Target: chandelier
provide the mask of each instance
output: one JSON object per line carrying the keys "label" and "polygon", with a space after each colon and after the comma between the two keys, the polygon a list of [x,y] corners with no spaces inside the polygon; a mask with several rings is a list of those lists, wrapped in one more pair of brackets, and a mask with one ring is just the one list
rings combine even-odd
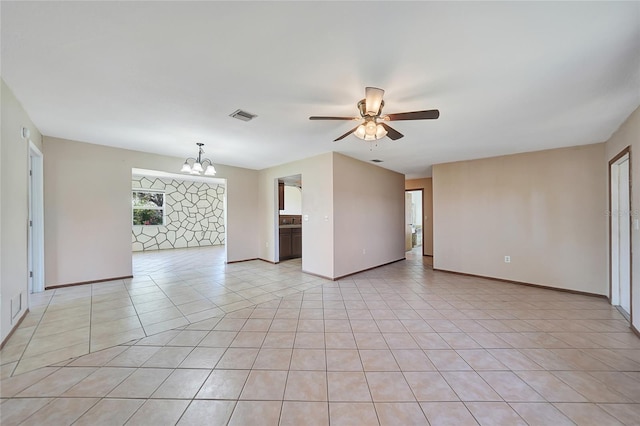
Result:
{"label": "chandelier", "polygon": [[[216,172],[215,168],[211,160],[206,158],[202,160],[202,154],[204,154],[204,150],[202,149],[203,143],[195,143],[198,147],[198,154],[197,158],[190,157],[186,159],[182,167],[181,172],[185,173],[189,173],[195,175],[203,174],[207,176],[215,176]],[[192,164],[189,164],[191,160]]]}

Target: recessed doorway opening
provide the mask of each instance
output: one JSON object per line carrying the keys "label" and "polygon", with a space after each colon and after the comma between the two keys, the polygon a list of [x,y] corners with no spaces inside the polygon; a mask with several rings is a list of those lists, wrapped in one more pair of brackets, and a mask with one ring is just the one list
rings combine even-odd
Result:
{"label": "recessed doorway opening", "polygon": [[278,178],[277,181],[277,204],[276,209],[277,225],[276,230],[277,234],[275,251],[276,249],[275,257],[278,262],[285,261],[298,261],[301,269],[303,231],[302,180],[302,176],[299,174]]}
{"label": "recessed doorway opening", "polygon": [[405,252],[414,251],[424,256],[423,239],[423,231],[424,227],[423,218],[423,192],[422,188],[417,190],[405,190]]}
{"label": "recessed doorway opening", "polygon": [[198,176],[184,175],[144,169],[132,169],[131,201],[132,252],[137,252],[219,246],[224,248],[226,262],[226,206],[227,190],[226,179]]}

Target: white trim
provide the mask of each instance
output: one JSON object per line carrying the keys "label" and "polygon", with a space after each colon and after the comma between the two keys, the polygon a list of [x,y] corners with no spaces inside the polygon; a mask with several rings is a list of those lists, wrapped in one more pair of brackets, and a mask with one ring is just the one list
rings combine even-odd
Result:
{"label": "white trim", "polygon": [[154,170],[134,168],[132,168],[132,176],[153,177],[189,181],[204,182],[212,184],[226,185],[226,179],[199,175],[172,173]]}
{"label": "white trim", "polygon": [[223,182],[219,185],[224,185],[225,189],[223,196],[223,214],[225,231],[224,242],[224,256],[225,264],[228,263],[228,233],[229,229],[227,217],[228,205],[228,199],[227,201],[228,194],[228,190],[227,179],[219,179]]}
{"label": "white trim", "polygon": [[280,263],[279,233],[279,217],[280,213],[279,206],[279,178],[274,178],[274,190],[273,194],[274,200],[274,210],[273,223],[274,227],[273,236],[273,254],[272,258],[275,263]]}
{"label": "white trim", "polygon": [[30,271],[33,271],[33,279],[28,281],[31,283],[30,293],[40,292],[44,291],[44,215],[43,196],[44,192],[43,173],[43,154],[33,142],[29,139],[29,168],[32,172],[29,188],[29,196],[30,218],[34,223],[30,228],[31,236],[30,240],[32,245],[28,249],[30,261]]}

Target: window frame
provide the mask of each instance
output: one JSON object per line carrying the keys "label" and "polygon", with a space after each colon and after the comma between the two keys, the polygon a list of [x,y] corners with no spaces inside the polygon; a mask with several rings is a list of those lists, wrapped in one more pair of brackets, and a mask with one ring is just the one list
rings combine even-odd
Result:
{"label": "window frame", "polygon": [[[131,223],[133,227],[152,226],[166,226],[166,190],[161,190],[149,188],[131,188]],[[160,210],[162,213],[162,224],[151,224],[147,225],[143,224],[134,224],[134,214],[135,210]],[[163,202],[162,207],[136,207],[134,204],[134,193],[141,193],[139,192],[148,193],[162,194],[162,200]]]}

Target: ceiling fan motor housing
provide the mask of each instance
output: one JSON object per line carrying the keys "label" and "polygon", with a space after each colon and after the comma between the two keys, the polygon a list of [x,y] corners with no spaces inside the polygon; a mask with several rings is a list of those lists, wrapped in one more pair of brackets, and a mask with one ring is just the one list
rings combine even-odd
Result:
{"label": "ceiling fan motor housing", "polygon": [[378,117],[381,115],[383,107],[384,107],[384,101],[381,101],[379,110],[373,115],[367,113],[366,108],[366,99],[362,99],[357,104],[360,114],[363,118],[369,116],[374,117]]}

